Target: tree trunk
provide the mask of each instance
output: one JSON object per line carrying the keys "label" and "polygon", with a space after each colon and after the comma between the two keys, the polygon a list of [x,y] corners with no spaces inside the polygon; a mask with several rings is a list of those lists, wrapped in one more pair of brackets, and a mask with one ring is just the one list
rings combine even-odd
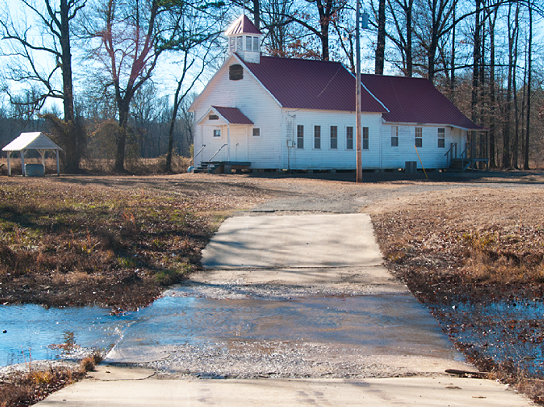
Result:
{"label": "tree trunk", "polygon": [[386,1],[384,0],[379,0],[378,15],[378,31],[377,44],[375,54],[375,74],[382,75],[384,71],[385,53],[386,31],[386,15],[385,11]]}
{"label": "tree trunk", "polygon": [[[170,119],[169,131],[168,138],[168,147],[166,159],[166,172],[172,172],[172,167],[171,163],[172,161],[173,141],[173,137],[176,120],[178,114],[180,103],[179,97],[183,81],[185,74],[183,73],[181,78],[178,82],[174,98],[172,115]],[[185,58],[185,66],[186,64],[187,57]]]}
{"label": "tree trunk", "polygon": [[533,30],[533,15],[531,0],[528,0],[529,14],[529,18],[528,61],[527,98],[526,126],[525,142],[524,145],[524,159],[523,170],[529,170],[529,153],[530,131],[531,98],[532,67],[532,52]]}
{"label": "tree trunk", "polygon": [[[512,159],[511,168],[518,169],[519,136],[519,111],[517,92],[517,67],[519,35],[519,30],[517,30],[516,35],[514,41],[514,54],[513,63],[512,82],[513,94],[514,116],[514,137],[512,143],[511,157]],[[516,21],[519,15],[516,12]]]}
{"label": "tree trunk", "polygon": [[260,29],[260,20],[261,22],[260,15],[260,0],[253,0],[253,5],[254,9],[253,10],[253,14],[254,24],[257,29]]}
{"label": "tree trunk", "polygon": [[[514,40],[517,29],[517,20],[512,21],[511,10],[513,4],[509,4],[508,21],[507,20],[508,30],[508,63],[507,86],[505,116],[503,138],[503,153],[502,168],[509,169],[511,164],[510,143],[511,117],[512,81],[513,61],[514,57],[513,56]],[[509,29],[513,23],[513,30]]]}
{"label": "tree trunk", "polygon": [[492,18],[489,19],[490,35],[490,70],[489,87],[490,113],[489,136],[489,168],[496,168],[495,153],[495,142],[496,120],[495,114],[496,114],[495,78],[495,26],[497,17],[498,5],[494,10]]}
{"label": "tree trunk", "polygon": [[412,39],[413,31],[412,22],[413,0],[409,0],[408,6],[406,9],[406,52],[405,50],[406,58],[406,76],[411,77],[413,76],[413,67],[412,44]]}
{"label": "tree trunk", "polygon": [[[455,41],[456,43],[456,28],[455,24],[452,28],[451,54],[451,61],[450,84],[450,100],[455,104],[455,62],[456,54],[455,50],[456,46]],[[454,5],[453,14],[453,21],[455,21],[456,8]]]}
{"label": "tree trunk", "polygon": [[[480,24],[481,0],[475,0],[475,23],[474,28],[473,61],[472,83],[471,102],[471,119],[475,124],[478,120],[477,109],[479,89],[479,67],[481,56],[480,54],[481,50],[480,32],[481,28]],[[471,158],[475,158],[476,152],[476,132],[473,130],[471,140]]]}
{"label": "tree trunk", "polygon": [[124,165],[125,159],[126,140],[128,131],[128,121],[130,110],[130,99],[126,97],[118,101],[119,124],[117,136],[116,141],[116,146],[117,148],[115,158],[114,170],[119,173],[123,173],[126,172]]}
{"label": "tree trunk", "polygon": [[74,124],[74,113],[73,90],[70,37],[69,16],[71,6],[68,4],[68,0],[60,0],[60,24],[56,23],[59,25],[60,35],[59,39],[61,47],[61,54],[63,89],[63,99],[65,130],[68,134],[64,136],[65,143],[66,167],[64,168],[65,172],[72,173],[79,172],[81,153],[79,143],[79,135]]}

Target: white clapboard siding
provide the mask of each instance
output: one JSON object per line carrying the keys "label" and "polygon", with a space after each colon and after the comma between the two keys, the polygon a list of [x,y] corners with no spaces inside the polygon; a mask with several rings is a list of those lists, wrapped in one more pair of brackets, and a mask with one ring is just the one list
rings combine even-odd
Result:
{"label": "white clapboard siding", "polygon": [[[229,65],[240,63],[232,56],[214,77],[193,107],[197,124],[208,111],[211,106],[236,107],[253,122],[254,126],[230,125],[230,131],[232,136],[230,146],[231,160],[235,160],[235,156],[242,157],[239,149],[247,149],[247,161],[251,162],[251,168],[281,168],[281,151],[280,147],[281,131],[281,108],[273,98],[251,74],[248,70],[244,69],[243,79],[235,81],[229,80]],[[195,152],[198,152],[202,145],[206,145],[205,149],[195,160],[196,167],[202,161],[207,161],[227,140],[227,125],[221,126],[222,135],[221,140],[213,137],[213,130],[219,126],[214,127],[209,121],[202,121],[195,131]],[[216,156],[213,160],[227,160],[227,147]],[[253,127],[259,128],[261,135],[253,138]],[[242,141],[244,137],[248,146],[242,147]]]}
{"label": "white clapboard siding", "polygon": [[[409,125],[399,124],[398,141],[398,147],[391,146],[391,132],[392,124],[384,124],[382,130],[382,168],[386,169],[405,168],[405,161],[417,161],[417,168],[425,167],[423,168],[436,169],[447,168],[448,164],[448,157],[445,155],[450,148],[452,143],[458,143],[457,154],[460,155],[465,148],[466,140],[466,132],[449,126],[421,125]],[[415,144],[415,131],[416,127],[422,127],[422,147],[418,147],[416,153]],[[445,145],[443,148],[438,146],[438,128],[445,128]]]}
{"label": "white clapboard siding", "polygon": [[[283,169],[299,170],[312,169],[320,170],[333,169],[356,169],[355,113],[349,112],[331,111],[293,110],[283,109],[283,127],[284,139],[282,143]],[[363,168],[379,168],[379,152],[380,144],[379,139],[382,127],[380,114],[362,114],[362,127],[369,127],[369,150],[363,150]],[[298,148],[297,143],[297,129],[299,125],[304,126],[304,149]],[[353,149],[348,151],[346,136],[348,126],[353,127],[354,134]],[[314,126],[321,126],[321,145],[319,149],[315,149],[314,138]],[[337,148],[331,148],[331,126],[337,126]]]}

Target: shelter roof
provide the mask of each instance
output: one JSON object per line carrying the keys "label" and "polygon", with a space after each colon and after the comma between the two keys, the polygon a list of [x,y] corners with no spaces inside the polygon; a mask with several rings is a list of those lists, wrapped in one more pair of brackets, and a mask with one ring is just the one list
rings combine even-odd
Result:
{"label": "shelter roof", "polygon": [[429,80],[422,78],[388,76],[365,74],[361,76],[363,85],[380,99],[389,110],[383,117],[386,122],[414,123],[421,123],[450,125],[469,130],[482,130],[483,128],[475,124],[469,119],[447,98],[441,92],[437,90]]}
{"label": "shelter roof", "polygon": [[[248,68],[263,85],[278,101],[284,108],[327,110],[356,111],[355,100],[356,78],[341,63],[337,62],[271,57],[264,56],[260,58],[260,63],[244,63]],[[389,110],[373,95],[363,87],[361,94],[363,112],[373,112],[384,113]]]}
{"label": "shelter roof", "polygon": [[62,150],[59,146],[49,139],[47,136],[40,132],[30,132],[28,133],[23,133],[3,148],[2,147],[2,151],[13,151],[32,150],[30,149],[39,150]]}
{"label": "shelter roof", "polygon": [[229,36],[243,34],[255,34],[262,35],[262,34],[249,19],[247,16],[243,15],[233,22],[229,28],[225,31],[225,35]]}

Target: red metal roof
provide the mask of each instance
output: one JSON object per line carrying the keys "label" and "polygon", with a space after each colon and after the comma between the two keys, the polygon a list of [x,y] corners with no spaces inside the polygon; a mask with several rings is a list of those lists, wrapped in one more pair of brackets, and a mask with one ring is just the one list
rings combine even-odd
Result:
{"label": "red metal roof", "polygon": [[230,35],[247,34],[257,34],[262,35],[262,34],[249,19],[247,16],[243,15],[233,22],[229,28],[225,31],[225,35],[230,36]]}
{"label": "red metal roof", "polygon": [[[349,111],[355,111],[355,88],[356,78],[340,63],[336,62],[283,58],[262,56],[259,63],[245,63],[248,68],[283,107],[290,108]],[[363,88],[361,96],[362,100],[362,112],[377,112],[382,113],[388,111],[374,97]]]}
{"label": "red metal roof", "polygon": [[[326,110],[355,111],[355,77],[341,64],[337,62],[283,58],[262,56],[259,63],[245,63],[248,68],[283,107],[292,108]],[[466,129],[482,130],[482,127],[476,125],[462,113],[426,79],[419,78],[387,76],[364,74],[362,78],[363,87],[361,94],[363,112],[375,112],[382,113],[385,120],[389,122],[412,123],[422,123],[450,125]]]}
{"label": "red metal roof", "polygon": [[237,108],[233,107],[228,107],[212,106],[212,108],[224,118],[228,123],[233,124],[255,124]]}
{"label": "red metal roof", "polygon": [[479,130],[484,129],[475,124],[456,108],[454,104],[435,88],[429,80],[421,78],[386,76],[366,74],[362,76],[362,82],[373,94],[377,96],[390,112],[383,114],[383,118],[388,122],[415,123],[445,124],[467,129]]}

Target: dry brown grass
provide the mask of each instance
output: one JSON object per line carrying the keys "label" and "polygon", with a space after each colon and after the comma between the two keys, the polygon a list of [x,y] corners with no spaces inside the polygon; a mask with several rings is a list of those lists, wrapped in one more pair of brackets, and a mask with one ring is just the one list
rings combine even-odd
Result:
{"label": "dry brown grass", "polygon": [[42,369],[33,369],[29,366],[28,372],[14,372],[10,376],[0,380],[0,407],[16,407],[32,405],[44,399],[47,395],[64,387],[82,378],[85,375],[79,369],[69,368],[68,367],[56,368],[51,367]]}
{"label": "dry brown grass", "polygon": [[217,176],[213,183],[197,182],[199,176],[189,175],[183,181],[174,176],[156,177],[52,177],[40,178],[0,177],[0,280],[2,284],[0,303],[34,302],[57,306],[95,304],[124,308],[134,308],[147,304],[159,295],[163,286],[181,281],[187,272],[199,267],[200,252],[218,225],[218,221],[235,209],[247,206],[263,198],[266,193],[255,187],[230,185]]}
{"label": "dry brown grass", "polygon": [[405,267],[424,266],[428,272],[461,276],[467,281],[507,284],[520,283],[543,283],[544,233],[544,190],[539,187],[513,188],[505,189],[480,187],[457,189],[430,193],[420,196],[413,196],[403,202],[372,209],[373,218],[383,252],[397,271]]}

